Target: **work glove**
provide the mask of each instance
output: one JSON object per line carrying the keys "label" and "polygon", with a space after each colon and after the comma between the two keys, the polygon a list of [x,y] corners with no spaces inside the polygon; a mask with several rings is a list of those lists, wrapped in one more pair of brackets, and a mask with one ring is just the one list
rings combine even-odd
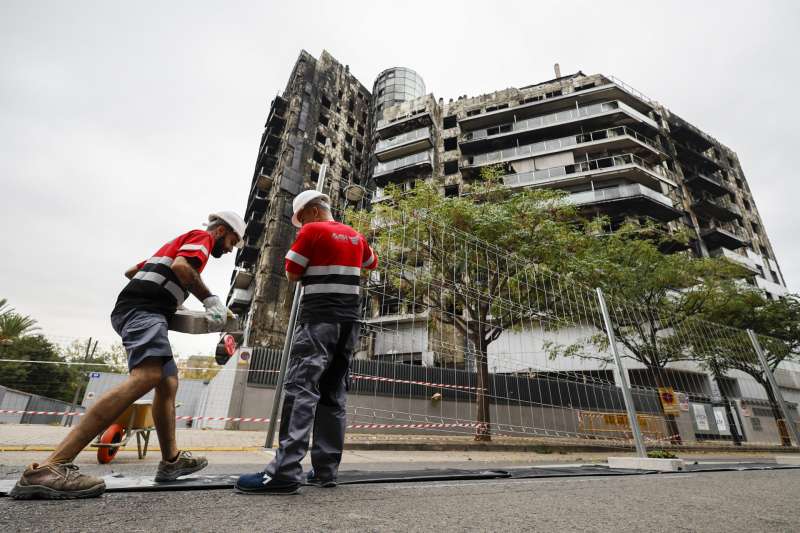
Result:
{"label": "work glove", "polygon": [[207,320],[209,332],[218,332],[223,330],[227,322],[227,319],[229,312],[225,305],[222,302],[219,297],[212,295],[203,300],[203,304],[205,308],[205,316]]}

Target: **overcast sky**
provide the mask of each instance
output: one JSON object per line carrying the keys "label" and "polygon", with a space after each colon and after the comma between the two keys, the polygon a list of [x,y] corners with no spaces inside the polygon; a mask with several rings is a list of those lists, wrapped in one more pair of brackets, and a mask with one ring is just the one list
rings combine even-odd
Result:
{"label": "overcast sky", "polygon": [[[326,48],[370,89],[376,73],[390,66],[410,66],[423,76],[429,92],[447,99],[552,79],[554,62],[559,62],[564,75],[579,70],[615,75],[732,147],[739,156],[790,289],[800,291],[800,182],[796,156],[800,143],[800,108],[797,104],[800,2],[643,2],[499,2],[385,2],[72,2],[3,1],[0,5],[0,210],[2,214],[0,291],[19,311],[37,318],[45,334],[61,341],[92,336],[106,343],[118,340],[107,320],[129,266],[147,257],[176,235],[201,225],[209,211],[233,209],[243,212],[262,128],[271,97],[283,89],[296,56],[303,47],[317,57]],[[203,275],[213,292],[226,296],[233,256],[211,261]],[[212,352],[216,337],[172,334],[172,343],[181,355]],[[203,308],[193,297],[187,305]]]}

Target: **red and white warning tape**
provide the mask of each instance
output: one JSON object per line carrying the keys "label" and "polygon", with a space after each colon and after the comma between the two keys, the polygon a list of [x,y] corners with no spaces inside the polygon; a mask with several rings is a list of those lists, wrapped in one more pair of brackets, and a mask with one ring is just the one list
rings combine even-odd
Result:
{"label": "red and white warning tape", "polygon": [[[424,429],[447,428],[461,427],[462,428],[473,428],[479,425],[475,423],[410,423],[406,424],[349,424],[346,429]],[[176,420],[196,420],[219,421],[245,422],[258,423],[268,423],[270,419],[265,417],[223,417],[201,416],[176,416]],[[20,414],[43,415],[51,415],[82,416],[84,412],[50,411],[33,411],[4,409],[0,409],[0,414]]]}
{"label": "red and white warning tape", "polygon": [[476,391],[482,389],[475,387],[459,385],[436,383],[399,379],[386,377],[357,374],[351,374],[352,379],[357,380],[363,380],[383,382],[390,382],[408,384],[440,388],[449,388],[461,390],[469,390]]}

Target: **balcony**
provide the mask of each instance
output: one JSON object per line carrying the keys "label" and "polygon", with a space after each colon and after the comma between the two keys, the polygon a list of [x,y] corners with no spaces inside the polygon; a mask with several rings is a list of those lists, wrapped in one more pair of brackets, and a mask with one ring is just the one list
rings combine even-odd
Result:
{"label": "balcony", "polygon": [[252,286],[246,289],[233,288],[230,295],[226,306],[235,313],[239,313],[249,308],[253,298],[254,289]]}
{"label": "balcony", "polygon": [[384,119],[379,120],[376,127],[376,133],[383,139],[387,139],[409,131],[429,126],[433,123],[433,119],[429,110],[423,107],[415,110],[404,116],[388,120]]}
{"label": "balcony", "polygon": [[242,289],[247,289],[250,285],[254,278],[254,274],[248,270],[239,268],[235,268],[232,274],[232,279],[231,283],[233,288]]}
{"label": "balcony", "polygon": [[376,145],[375,150],[375,155],[378,160],[383,162],[405,156],[409,154],[432,148],[433,144],[429,127],[424,127],[387,139],[379,141]]}
{"label": "balcony", "polygon": [[601,145],[605,151],[620,150],[643,149],[653,156],[660,157],[665,156],[655,141],[625,126],[620,126],[544,141],[490,152],[467,157],[462,160],[462,168],[472,168],[533,157],[559,151],[570,150],[577,155],[585,153],[593,146]]}
{"label": "balcony", "polygon": [[702,197],[690,205],[697,215],[703,218],[713,218],[717,220],[725,222],[737,219],[741,220],[743,215],[739,207],[729,200],[709,197]]}
{"label": "balcony", "polygon": [[653,189],[660,188],[660,183],[664,182],[674,187],[675,183],[661,167],[653,167],[636,155],[630,154],[618,155],[580,162],[570,165],[530,171],[503,176],[504,185],[512,188],[528,186],[555,186],[560,188],[585,182],[590,178],[594,180],[625,179],[632,182],[641,183]]}
{"label": "balcony", "polygon": [[776,298],[785,296],[789,294],[789,290],[784,286],[773,282],[761,277],[756,276],[755,280],[757,286],[771,295]]}
{"label": "balcony", "polygon": [[483,129],[471,131],[462,134],[459,141],[463,148],[475,148],[481,145],[487,145],[498,144],[512,136],[529,137],[541,135],[542,130],[569,126],[573,126],[577,123],[591,119],[603,120],[618,125],[621,120],[626,120],[631,123],[644,124],[655,130],[659,129],[657,123],[621,101],[610,101],[561,111],[514,122],[510,122]]}
{"label": "balcony", "polygon": [[748,256],[739,254],[729,249],[723,247],[723,248],[714,249],[709,252],[712,257],[723,258],[733,262],[756,274],[761,274],[761,269],[756,261]]}
{"label": "balcony", "polygon": [[250,199],[247,207],[245,215],[245,219],[249,218],[252,215],[260,216],[264,214],[267,210],[268,202],[266,198],[260,197],[256,195],[252,195]]}
{"label": "balcony", "polygon": [[269,192],[271,188],[274,181],[272,177],[266,174],[261,173],[255,178],[254,188],[258,191],[265,194]]}
{"label": "balcony", "polygon": [[706,243],[709,248],[726,248],[733,250],[740,248],[746,245],[749,241],[744,232],[738,229],[727,229],[716,226],[701,228],[701,237]]}
{"label": "balcony", "polygon": [[678,152],[679,159],[684,162],[689,162],[691,166],[698,168],[707,173],[713,173],[725,168],[718,160],[708,155],[699,147],[678,142],[674,142]]}
{"label": "balcony", "polygon": [[519,120],[568,107],[585,106],[594,103],[615,100],[620,100],[645,115],[653,109],[653,101],[628,86],[619,80],[609,77],[612,82],[601,85],[563,94],[521,103],[502,109],[487,111],[460,119],[459,123],[463,131],[479,129],[501,122]]}
{"label": "balcony", "polygon": [[693,189],[704,191],[714,196],[720,196],[732,192],[731,188],[728,186],[722,178],[714,174],[706,174],[696,170],[689,170],[685,173],[686,179],[686,184]]}
{"label": "balcony", "polygon": [[263,233],[265,226],[265,224],[262,217],[255,216],[247,222],[245,230],[245,236],[254,241],[260,238]]}
{"label": "balcony", "polygon": [[254,240],[252,245],[248,242],[237,252],[236,265],[246,264],[247,265],[254,265],[259,256],[260,248],[255,244]]}
{"label": "balcony", "polygon": [[671,200],[666,195],[639,184],[629,184],[575,193],[567,196],[566,201],[577,206],[588,206],[602,208],[603,212],[612,216],[632,213],[646,215],[664,222],[676,219],[681,216],[681,211],[675,209]]}
{"label": "balcony", "polygon": [[372,177],[378,185],[383,186],[393,179],[403,179],[412,175],[418,175],[424,170],[429,171],[432,167],[432,155],[430,151],[424,151],[383,163],[378,163],[373,169]]}

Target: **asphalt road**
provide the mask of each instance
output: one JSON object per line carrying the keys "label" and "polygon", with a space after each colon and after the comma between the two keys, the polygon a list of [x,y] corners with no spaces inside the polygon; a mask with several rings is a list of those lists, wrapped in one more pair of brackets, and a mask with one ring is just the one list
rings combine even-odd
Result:
{"label": "asphalt road", "polygon": [[[145,493],[110,493],[99,499],[65,502],[20,502],[0,497],[0,531],[323,531],[359,530],[384,531],[517,531],[522,530],[549,531],[572,530],[609,531],[800,531],[800,506],[796,503],[800,488],[800,471],[787,470],[631,476],[415,483],[341,486],[334,489],[305,488],[299,496],[271,496],[239,495],[227,490]],[[226,465],[229,472],[249,471],[254,465]]]}

